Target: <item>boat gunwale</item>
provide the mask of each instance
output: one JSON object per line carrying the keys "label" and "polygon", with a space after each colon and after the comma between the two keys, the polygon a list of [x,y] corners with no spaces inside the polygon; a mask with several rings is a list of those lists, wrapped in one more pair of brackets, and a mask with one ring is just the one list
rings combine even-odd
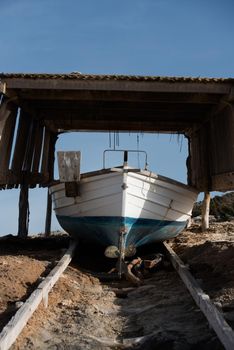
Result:
{"label": "boat gunwale", "polygon": [[[195,188],[183,183],[178,181],[159,174],[154,173],[154,172],[142,169],[137,169],[129,167],[128,168],[129,172],[133,174],[136,174],[146,176],[155,179],[181,187],[198,195],[199,191]],[[103,169],[84,173],[81,174],[80,180],[96,176],[113,173],[117,171],[114,169],[123,169],[123,166],[117,166],[119,167]],[[54,180],[51,184],[50,188],[57,185],[63,184],[65,183],[58,180]],[[135,171],[135,170],[139,170],[140,171]]]}

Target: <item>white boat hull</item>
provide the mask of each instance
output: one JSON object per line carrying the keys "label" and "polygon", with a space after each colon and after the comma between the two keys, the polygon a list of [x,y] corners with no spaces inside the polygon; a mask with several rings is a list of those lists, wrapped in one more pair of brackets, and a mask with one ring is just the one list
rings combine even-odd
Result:
{"label": "white boat hull", "polygon": [[65,192],[65,185],[62,183],[52,186],[50,190],[52,195],[55,213],[62,227],[74,236],[89,241],[98,242],[104,245],[118,245],[120,231],[125,231],[125,246],[132,244],[138,246],[151,242],[162,241],[174,237],[185,227],[188,220],[190,218],[193,205],[197,197],[197,191],[185,185],[175,181],[147,171],[142,171],[136,172],[129,170],[125,171],[116,167],[116,171],[106,170],[83,174],[79,185],[80,191],[80,195],[76,197],[66,197]]}

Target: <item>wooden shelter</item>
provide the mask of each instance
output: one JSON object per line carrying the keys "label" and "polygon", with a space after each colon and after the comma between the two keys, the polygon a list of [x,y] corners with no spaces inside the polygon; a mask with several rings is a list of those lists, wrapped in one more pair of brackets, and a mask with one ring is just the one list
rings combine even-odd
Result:
{"label": "wooden shelter", "polygon": [[[74,72],[70,74],[0,74],[0,185],[1,189],[21,187],[20,203],[19,235],[27,235],[28,213],[28,187],[32,188],[38,185],[46,188],[53,180],[54,150],[58,134],[67,131],[109,131],[113,130],[128,131],[161,132],[179,133],[183,134],[188,138],[189,154],[187,161],[188,177],[188,184],[204,192],[215,191],[225,191],[234,189],[234,79],[193,78],[175,77],[133,76],[110,75],[87,75]],[[47,229],[49,232],[50,212],[48,208]],[[51,208],[50,197],[48,207]]]}

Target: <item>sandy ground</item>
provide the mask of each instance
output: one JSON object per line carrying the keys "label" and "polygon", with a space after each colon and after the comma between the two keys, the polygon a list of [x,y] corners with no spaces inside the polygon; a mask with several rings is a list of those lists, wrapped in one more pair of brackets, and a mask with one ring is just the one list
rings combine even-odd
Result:
{"label": "sandy ground", "polygon": [[20,242],[17,238],[10,236],[5,238],[4,237],[0,239],[0,330],[5,325],[16,311],[19,306],[24,302],[40,282],[40,277],[47,275],[56,262],[62,255],[64,251],[64,245],[66,246],[66,240],[56,239],[55,245],[51,239],[46,244],[44,239],[38,238]]}
{"label": "sandy ground", "polygon": [[223,349],[215,335],[210,329],[202,314],[194,304],[190,296],[174,271],[160,271],[145,282],[144,286],[137,288],[130,292],[126,298],[117,298],[112,284],[100,284],[99,280],[70,267],[56,286],[50,296],[48,309],[41,308],[34,316],[15,345],[13,349],[123,349],[154,349],[158,348],[169,349],[194,349],[198,347],[202,349]]}
{"label": "sandy ground", "polygon": [[[210,328],[204,316],[196,306],[182,283],[173,269],[167,266],[157,271],[144,281],[144,285],[138,288],[134,288],[127,282],[113,282],[103,283],[73,263],[66,271],[53,289],[49,296],[49,305],[46,310],[42,304],[31,319],[12,349],[153,349],[223,349],[215,334]],[[230,325],[234,326],[234,222],[215,223],[207,233],[201,233],[197,224],[190,229],[185,231],[177,238],[170,242],[171,246],[189,267],[201,286],[210,296],[223,313]],[[47,273],[52,260],[56,260],[62,253],[62,248],[52,251],[29,251],[14,253],[1,250],[0,263],[1,268],[0,281],[0,290],[2,319],[2,327],[7,318],[4,312],[4,308],[14,305],[16,301],[24,300],[37,281],[41,273]],[[123,298],[117,297],[120,289],[126,291]],[[91,255],[92,265],[98,265],[98,261]]]}

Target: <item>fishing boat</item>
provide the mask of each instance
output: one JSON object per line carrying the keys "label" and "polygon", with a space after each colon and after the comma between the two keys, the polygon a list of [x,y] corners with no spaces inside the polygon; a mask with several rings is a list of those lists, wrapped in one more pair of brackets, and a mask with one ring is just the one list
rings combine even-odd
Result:
{"label": "fishing boat", "polygon": [[195,189],[179,182],[147,170],[147,161],[144,169],[136,169],[129,166],[127,160],[129,151],[124,151],[124,162],[122,166],[113,168],[104,168],[100,170],[81,174],[79,182],[79,195],[67,197],[65,189],[66,184],[62,182],[52,186],[50,190],[57,218],[62,228],[74,237],[95,244],[103,245],[106,249],[106,256],[113,257],[118,255],[127,256],[134,255],[137,247],[147,244],[167,240],[176,236],[184,229],[191,216],[191,212],[198,193]]}

